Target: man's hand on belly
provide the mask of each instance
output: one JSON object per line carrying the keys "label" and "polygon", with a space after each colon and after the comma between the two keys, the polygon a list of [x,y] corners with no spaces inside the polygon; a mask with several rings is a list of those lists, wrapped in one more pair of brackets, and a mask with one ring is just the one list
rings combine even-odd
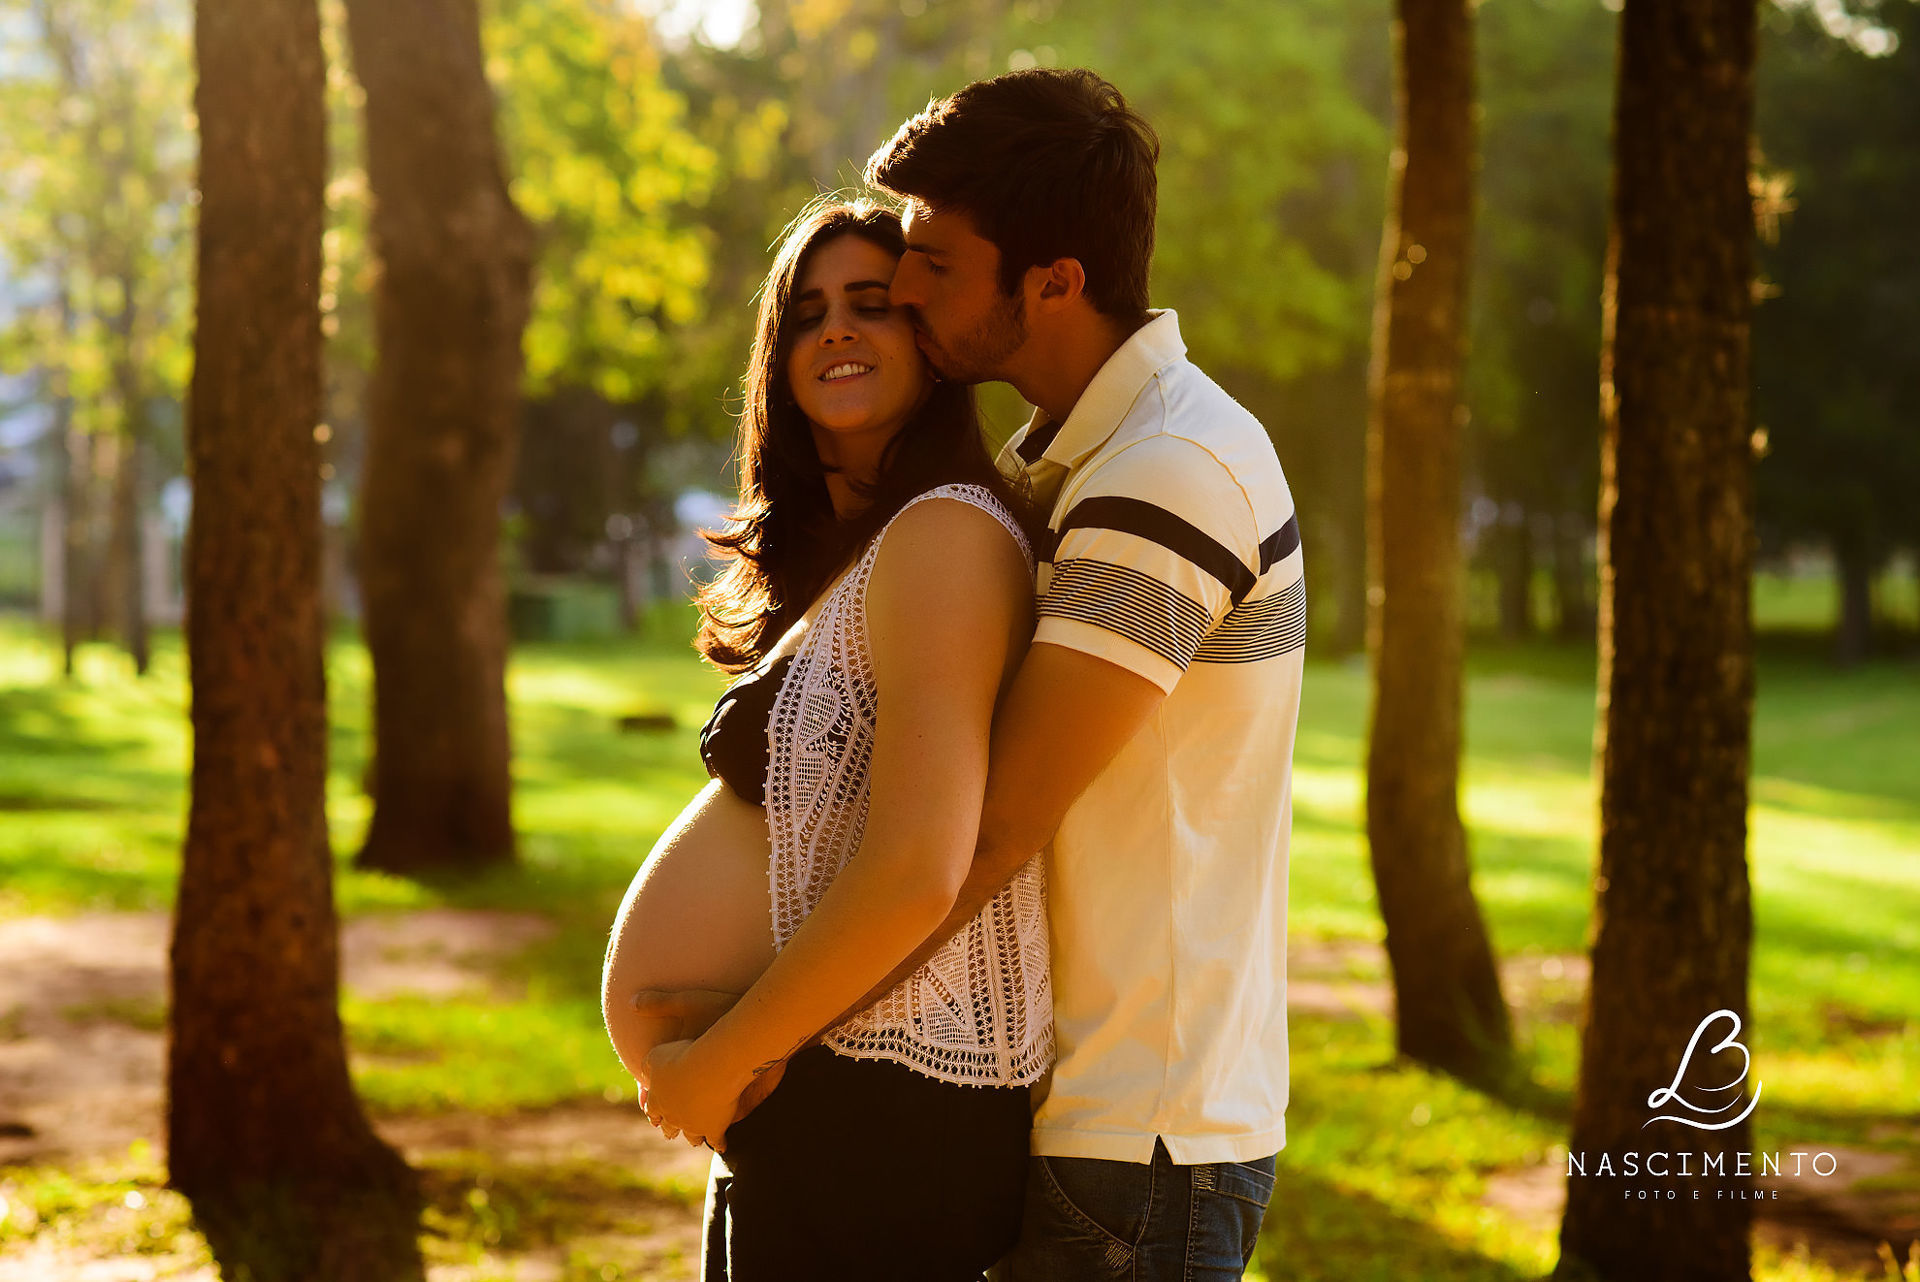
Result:
{"label": "man's hand on belly", "polygon": [[652,1018],[676,1018],[682,1021],[680,1039],[690,1040],[698,1037],[740,1000],[741,994],[703,989],[679,990],[641,990],[631,995],[630,1006],[641,1016]]}

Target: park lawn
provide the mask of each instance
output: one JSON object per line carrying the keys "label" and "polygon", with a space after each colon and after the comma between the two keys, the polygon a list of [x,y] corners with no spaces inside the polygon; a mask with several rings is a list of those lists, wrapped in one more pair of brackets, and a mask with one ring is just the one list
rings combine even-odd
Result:
{"label": "park lawn", "polygon": [[[520,647],[510,670],[521,866],[466,884],[423,885],[353,870],[347,862],[369,811],[357,783],[366,757],[368,668],[364,649],[343,633],[329,650],[333,762],[328,796],[345,913],[446,906],[537,911],[559,928],[513,960],[507,997],[346,999],[358,1087],[376,1112],[505,1111],[632,1094],[600,1031],[597,981],[606,928],[628,880],[656,836],[703,780],[694,735],[722,681],[692,659],[686,613],[663,611],[636,640]],[[1760,667],[1751,845],[1756,919],[1750,1046],[1767,1099],[1756,1115],[1756,1150],[1820,1144],[1920,1148],[1912,1123],[1920,1090],[1920,796],[1911,763],[1920,749],[1920,687],[1911,668],[1884,663],[1838,673],[1814,658],[1766,652]],[[1380,1015],[1295,1019],[1289,1141],[1260,1262],[1269,1277],[1504,1279],[1537,1276],[1553,1263],[1553,1229],[1481,1204],[1491,1173],[1564,1162],[1565,1117],[1577,1056],[1574,993],[1543,978],[1517,1012],[1534,1086],[1516,1107],[1392,1061],[1392,1026]],[[23,623],[0,624],[0,915],[167,907],[178,865],[188,744],[183,659],[177,634],[160,637],[153,675],[139,683],[105,646],[83,650],[76,682],[58,682],[55,650]],[[1470,663],[1464,800],[1482,900],[1498,950],[1524,973],[1559,977],[1585,948],[1594,832],[1592,652],[1542,646],[1477,648]],[[1359,825],[1366,686],[1363,663],[1314,663],[1309,666],[1296,767],[1291,923],[1296,942],[1376,941],[1380,934]],[[51,1173],[59,1205],[85,1203],[80,1184],[113,1198],[151,1176],[129,1171]],[[1759,1276],[1781,1282],[1838,1277],[1821,1265],[1761,1253]],[[619,733],[617,717],[646,710],[674,715],[671,732]],[[472,1232],[485,1232],[484,1207],[453,1200],[450,1213]],[[1377,953],[1359,949],[1347,979],[1383,979]]]}

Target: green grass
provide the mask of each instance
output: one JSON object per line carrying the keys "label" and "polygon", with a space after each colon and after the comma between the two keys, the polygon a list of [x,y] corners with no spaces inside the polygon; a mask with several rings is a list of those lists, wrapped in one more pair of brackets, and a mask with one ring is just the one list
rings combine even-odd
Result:
{"label": "green grass", "polygon": [[638,1173],[591,1162],[571,1161],[544,1166],[499,1161],[483,1153],[460,1153],[430,1162],[421,1172],[426,1204],[423,1220],[428,1264],[482,1266],[490,1258],[540,1248],[565,1248],[563,1282],[607,1282],[611,1279],[653,1277],[662,1263],[684,1277],[697,1270],[697,1260],[671,1255],[662,1262],[634,1249],[633,1238],[644,1238],[658,1217],[683,1215],[700,1204],[704,1190],[661,1186]]}
{"label": "green grass", "polygon": [[[1784,631],[1823,633],[1832,629],[1839,612],[1840,592],[1838,578],[1826,573],[1797,573],[1772,569],[1757,573],[1754,584],[1755,614],[1767,626]],[[1911,632],[1920,621],[1920,584],[1909,563],[1895,563],[1878,575],[1873,586],[1874,612],[1881,621]]]}
{"label": "green grass", "polygon": [[[463,885],[424,885],[354,870],[347,864],[369,812],[358,782],[367,756],[367,655],[342,634],[328,654],[333,750],[328,802],[344,912],[367,913],[440,905],[516,909],[550,916],[556,932],[503,965],[501,993],[346,1000],[357,1083],[376,1112],[509,1111],[588,1097],[631,1097],[599,1025],[597,979],[605,932],[626,883],[659,832],[703,781],[694,736],[721,681],[691,659],[687,614],[665,611],[636,640],[520,647],[510,671],[521,865]],[[1756,925],[1749,1038],[1767,1097],[1756,1114],[1756,1149],[1820,1143],[1901,1148],[1920,1159],[1920,914],[1920,686],[1912,663],[1879,662],[1842,672],[1792,646],[1762,650],[1755,729],[1751,856]],[[1553,1263],[1553,1233],[1480,1204],[1490,1172],[1554,1160],[1576,1071],[1576,1033],[1564,1008],[1523,1009],[1518,1027],[1537,1088],[1530,1108],[1514,1108],[1392,1060],[1392,1028],[1381,1018],[1295,1020],[1289,1144],[1260,1262],[1266,1277],[1508,1279],[1537,1276]],[[55,649],[24,624],[0,624],[0,914],[166,907],[177,874],[188,750],[183,662],[177,635],[159,637],[154,674],[137,683],[108,648],[87,647],[73,683],[58,680]],[[1585,951],[1597,807],[1591,774],[1594,660],[1590,650],[1479,646],[1470,659],[1464,795],[1480,897],[1500,953],[1542,959]],[[1296,762],[1291,924],[1297,938],[1378,940],[1380,932],[1359,824],[1367,680],[1360,663],[1310,664]],[[524,1171],[511,1227],[468,1204],[455,1243],[549,1233],[567,1198]],[[1759,1276],[1774,1282],[1810,1282],[1836,1276],[1817,1262],[1762,1254]],[[672,732],[621,734],[618,716],[644,710],[672,712]],[[110,1202],[123,1184],[95,1180]]]}
{"label": "green grass", "polygon": [[0,1257],[7,1255],[11,1246],[36,1238],[62,1245],[80,1240],[123,1256],[182,1255],[195,1264],[207,1258],[204,1244],[190,1226],[190,1210],[184,1198],[165,1189],[166,1176],[149,1144],[143,1141],[108,1161],[87,1163],[71,1170],[51,1167],[0,1167]]}

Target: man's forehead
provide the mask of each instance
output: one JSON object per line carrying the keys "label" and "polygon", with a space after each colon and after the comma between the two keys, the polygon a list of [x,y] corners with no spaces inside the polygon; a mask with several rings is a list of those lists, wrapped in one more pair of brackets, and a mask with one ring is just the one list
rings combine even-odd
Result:
{"label": "man's forehead", "polygon": [[909,199],[903,212],[903,226],[910,245],[951,247],[970,239],[982,239],[970,215],[961,210],[936,208],[919,199]]}

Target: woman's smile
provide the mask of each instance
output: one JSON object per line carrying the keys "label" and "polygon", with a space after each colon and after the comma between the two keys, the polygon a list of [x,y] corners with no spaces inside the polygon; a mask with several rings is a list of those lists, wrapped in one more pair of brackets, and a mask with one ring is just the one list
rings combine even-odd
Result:
{"label": "woman's smile", "polygon": [[[914,344],[911,321],[904,310],[891,306],[887,293],[897,265],[897,256],[861,236],[839,235],[816,246],[795,285],[787,372],[794,400],[813,426],[823,462],[862,471],[877,463],[878,452],[914,411],[928,386],[927,366]],[[863,438],[855,456],[842,457],[855,438]]]}

